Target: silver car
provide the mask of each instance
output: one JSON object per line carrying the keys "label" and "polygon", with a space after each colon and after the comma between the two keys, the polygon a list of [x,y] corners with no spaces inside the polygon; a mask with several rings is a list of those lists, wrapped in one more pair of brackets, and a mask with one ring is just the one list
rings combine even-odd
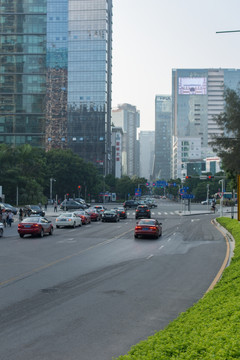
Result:
{"label": "silver car", "polygon": [[81,226],[82,224],[81,218],[77,216],[73,213],[64,213],[66,214],[62,214],[56,218],[55,225],[56,223],[56,228],[60,228],[60,226],[65,227],[71,227],[75,228],[77,226]]}

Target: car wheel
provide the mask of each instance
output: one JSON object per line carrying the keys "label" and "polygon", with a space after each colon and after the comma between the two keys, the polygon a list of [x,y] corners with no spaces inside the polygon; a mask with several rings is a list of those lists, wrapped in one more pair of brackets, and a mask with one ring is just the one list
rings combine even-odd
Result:
{"label": "car wheel", "polygon": [[19,234],[19,235],[22,239],[24,236],[24,234]]}
{"label": "car wheel", "polygon": [[53,235],[53,228],[51,227],[49,234],[49,235]]}
{"label": "car wheel", "polygon": [[4,236],[3,235],[3,229],[0,229],[0,237]]}
{"label": "car wheel", "polygon": [[44,230],[42,228],[41,231],[39,235],[41,238],[44,236]]}
{"label": "car wheel", "polygon": [[75,222],[74,222],[72,227],[75,228],[76,224]]}
{"label": "car wheel", "polygon": [[60,228],[59,224],[58,226],[57,224],[56,228]]}
{"label": "car wheel", "polygon": [[135,234],[134,237],[137,238],[138,238],[138,235]]}

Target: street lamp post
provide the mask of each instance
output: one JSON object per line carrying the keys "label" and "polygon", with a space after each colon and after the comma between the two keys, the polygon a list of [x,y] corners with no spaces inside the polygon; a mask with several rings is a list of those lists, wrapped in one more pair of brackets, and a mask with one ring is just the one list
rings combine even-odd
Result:
{"label": "street lamp post", "polygon": [[53,178],[50,178],[50,200],[52,205],[52,184],[53,180],[55,182],[57,181]]}

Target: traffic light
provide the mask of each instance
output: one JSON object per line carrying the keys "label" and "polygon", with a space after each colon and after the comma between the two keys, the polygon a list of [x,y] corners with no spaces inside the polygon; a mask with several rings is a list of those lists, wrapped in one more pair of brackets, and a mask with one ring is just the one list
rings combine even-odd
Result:
{"label": "traffic light", "polygon": [[78,189],[80,190],[81,189],[81,185],[78,185]]}
{"label": "traffic light", "polygon": [[190,176],[186,176],[186,179],[190,179],[192,177]]}
{"label": "traffic light", "polygon": [[209,174],[208,179],[211,179],[215,177],[211,175],[210,175]]}

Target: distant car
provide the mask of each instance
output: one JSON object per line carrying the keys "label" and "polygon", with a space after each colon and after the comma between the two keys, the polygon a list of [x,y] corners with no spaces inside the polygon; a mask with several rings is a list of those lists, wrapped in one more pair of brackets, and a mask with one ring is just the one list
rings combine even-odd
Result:
{"label": "distant car", "polygon": [[118,207],[114,209],[118,212],[120,219],[126,219],[127,217],[127,213],[124,207]]}
{"label": "distant car", "polygon": [[31,214],[35,215],[39,215],[43,217],[45,216],[45,213],[40,206],[36,205],[25,205],[23,209],[23,213],[27,215],[28,216],[33,215]]}
{"label": "distant car", "polygon": [[137,219],[140,218],[149,218],[150,220],[151,216],[151,212],[148,206],[144,205],[139,205],[136,210],[135,214],[135,218]]}
{"label": "distant car", "polygon": [[76,215],[73,213],[64,213],[57,217],[55,221],[56,227],[56,228],[65,227],[70,227],[74,228],[77,226],[81,226],[82,224],[81,218]]}
{"label": "distant car", "polygon": [[0,221],[0,237],[4,236],[3,235],[4,230],[4,226]]}
{"label": "distant car", "polygon": [[203,205],[207,205],[207,204],[211,205],[212,203],[212,199],[210,199],[207,201],[208,200],[201,201],[202,206]]}
{"label": "distant car", "polygon": [[157,206],[156,202],[153,200],[146,200],[146,205],[150,208],[156,208]]}
{"label": "distant car", "polygon": [[17,209],[11,205],[7,203],[0,203],[0,206],[3,210],[4,208],[6,212],[7,210],[7,212],[11,210],[14,215],[18,214],[17,213]]}
{"label": "distant car", "polygon": [[100,214],[102,217],[102,214],[106,209],[107,211],[106,207],[105,207],[102,205],[97,205],[93,206]]}
{"label": "distant car", "polygon": [[102,213],[102,222],[118,222],[120,218],[118,213],[116,212],[118,211],[112,210],[107,210]]}
{"label": "distant car", "polygon": [[90,215],[91,219],[91,221],[100,221],[101,219],[100,213],[94,208],[90,208],[86,210],[86,214],[87,213]]}
{"label": "distant car", "polygon": [[137,238],[140,236],[150,236],[155,238],[159,238],[162,234],[162,223],[159,223],[158,220],[154,219],[142,219],[138,221],[135,227],[134,233],[134,237]]}
{"label": "distant car", "polygon": [[28,234],[35,235],[42,237],[46,234],[52,235],[53,233],[53,227],[52,222],[44,217],[38,216],[32,216],[26,218],[18,224],[18,230],[19,236],[23,238],[24,236]]}
{"label": "distant car", "polygon": [[67,200],[65,199],[60,205],[60,209],[63,210],[69,211],[70,210],[84,209],[87,207],[74,200]]}
{"label": "distant car", "polygon": [[85,225],[91,223],[91,216],[84,210],[76,210],[78,211],[74,211],[74,214],[79,217],[80,217],[83,225]]}
{"label": "distant car", "polygon": [[127,209],[128,208],[137,208],[138,204],[139,205],[138,201],[132,200],[128,200],[123,203],[123,207]]}

